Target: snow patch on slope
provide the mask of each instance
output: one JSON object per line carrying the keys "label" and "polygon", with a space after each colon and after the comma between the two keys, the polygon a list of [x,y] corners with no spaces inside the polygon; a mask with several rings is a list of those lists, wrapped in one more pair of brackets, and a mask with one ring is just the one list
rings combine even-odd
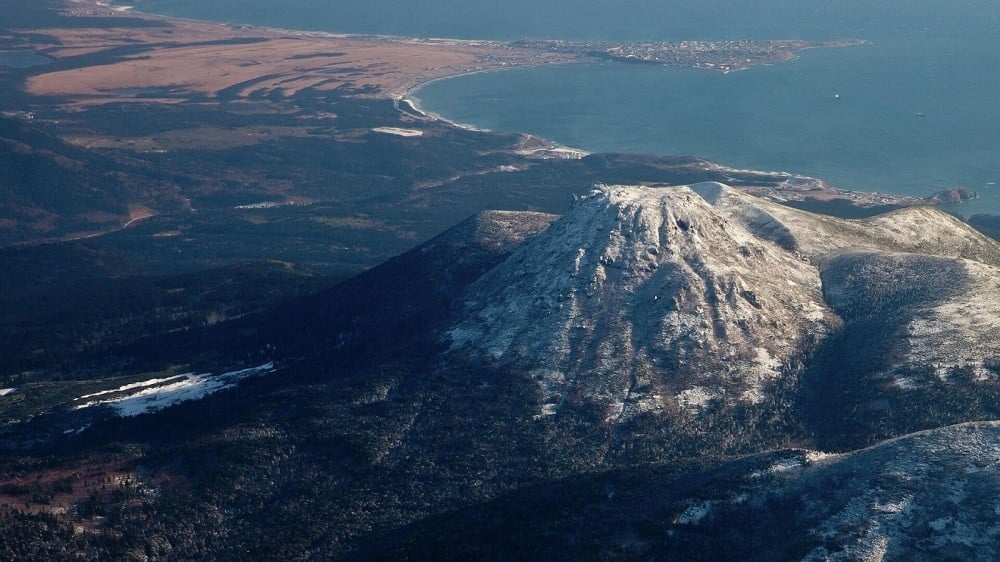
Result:
{"label": "snow patch on slope", "polygon": [[265,375],[275,371],[274,363],[270,362],[259,366],[225,373],[220,375],[188,373],[172,377],[153,379],[125,385],[117,388],[81,396],[77,400],[97,399],[87,401],[74,407],[80,409],[101,405],[106,405],[112,408],[118,416],[129,417],[157,411],[187,401],[200,399],[221,390],[235,386],[239,381],[247,378]]}
{"label": "snow patch on slope", "polygon": [[371,130],[374,132],[404,137],[416,137],[423,136],[424,132],[420,130],[391,127],[376,127]]}
{"label": "snow patch on slope", "polygon": [[799,210],[733,190],[727,190],[719,211],[752,230],[774,228],[777,224],[789,243],[794,243],[794,250],[818,264],[826,257],[840,252],[887,251],[905,252],[967,259],[1000,267],[1000,245],[957,218],[930,206],[916,206],[900,209],[886,214],[859,220],[848,220]]}
{"label": "snow patch on slope", "polygon": [[674,398],[680,406],[690,413],[697,415],[711,407],[712,403],[721,398],[719,395],[703,387],[694,387],[683,391],[677,394]]}
{"label": "snow patch on slope", "polygon": [[708,501],[690,503],[687,508],[675,518],[675,523],[682,525],[695,525],[702,521],[707,516],[712,512],[712,502]]}

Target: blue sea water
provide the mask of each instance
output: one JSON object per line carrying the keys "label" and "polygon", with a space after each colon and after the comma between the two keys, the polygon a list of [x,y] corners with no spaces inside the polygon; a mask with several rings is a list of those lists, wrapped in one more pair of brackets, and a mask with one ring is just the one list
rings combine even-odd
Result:
{"label": "blue sea water", "polygon": [[290,0],[279,3],[256,0],[139,0],[137,9],[217,21],[343,32],[496,39],[552,38],[576,40],[779,39],[865,39],[869,43],[859,47],[805,51],[797,61],[728,74],[625,64],[589,64],[511,70],[458,77],[429,84],[414,93],[423,108],[453,120],[493,130],[531,132],[579,149],[699,156],[737,167],[788,171],[821,177],[840,187],[922,196],[948,186],[965,185],[984,195],[958,212],[1000,212],[1000,138],[1000,57],[994,48],[1000,38],[1000,5],[993,0],[709,0],[514,0],[503,2],[429,0],[425,2]]}

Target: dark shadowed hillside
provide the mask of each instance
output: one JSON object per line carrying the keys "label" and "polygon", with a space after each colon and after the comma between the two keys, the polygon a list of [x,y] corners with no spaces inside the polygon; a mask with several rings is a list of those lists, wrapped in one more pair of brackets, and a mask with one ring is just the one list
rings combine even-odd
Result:
{"label": "dark shadowed hillside", "polygon": [[[334,288],[210,329],[150,341],[132,355],[193,358],[232,369],[268,364],[275,371],[242,379],[208,366],[193,380],[166,373],[53,388],[25,384],[0,400],[53,399],[50,413],[6,427],[5,443],[19,442],[21,465],[8,464],[10,496],[39,507],[73,502],[55,477],[73,465],[86,472],[109,462],[132,482],[113,494],[94,491],[89,506],[55,518],[52,529],[99,524],[95,512],[132,531],[116,537],[99,532],[56,542],[89,553],[154,549],[153,557],[229,558],[243,551],[256,558],[400,556],[419,559],[592,556],[625,559],[654,555],[732,559],[749,543],[763,560],[881,548],[864,530],[885,524],[880,506],[846,514],[890,468],[867,468],[869,451],[836,457],[782,447],[843,452],[913,430],[994,417],[996,315],[965,322],[972,302],[996,302],[995,244],[941,212],[927,210],[849,221],[788,209],[717,183],[673,188],[605,187],[575,202],[564,216],[494,212],[479,214],[415,249]],[[119,417],[130,408],[174,396],[177,379],[196,384],[203,398],[135,417]],[[936,466],[951,466],[951,449],[907,447]],[[8,511],[21,537],[37,536],[43,521]],[[883,539],[905,551],[912,527],[905,523]],[[943,508],[922,494],[916,500],[932,523]],[[29,474],[42,475],[30,498],[14,484]],[[927,539],[944,548],[952,539],[947,524]],[[46,452],[70,448],[75,456],[45,462]],[[210,538],[191,532],[191,524],[218,529]],[[988,436],[974,454],[989,456]],[[841,535],[813,530],[842,525]],[[915,221],[923,227],[916,239],[908,230]],[[920,254],[920,236],[935,242]]]}

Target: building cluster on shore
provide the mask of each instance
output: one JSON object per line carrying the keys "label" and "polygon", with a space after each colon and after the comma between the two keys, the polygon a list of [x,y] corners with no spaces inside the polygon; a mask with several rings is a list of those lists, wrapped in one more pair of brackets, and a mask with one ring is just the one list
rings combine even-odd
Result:
{"label": "building cluster on shore", "polygon": [[822,43],[799,40],[737,41],[692,41],[629,43],[607,42],[573,42],[536,40],[516,42],[515,46],[539,51],[571,54],[595,59],[656,64],[675,67],[703,68],[725,72],[747,68],[754,65],[775,63],[793,59],[799,50],[816,47],[836,47],[854,45],[858,41],[842,41],[834,43]]}

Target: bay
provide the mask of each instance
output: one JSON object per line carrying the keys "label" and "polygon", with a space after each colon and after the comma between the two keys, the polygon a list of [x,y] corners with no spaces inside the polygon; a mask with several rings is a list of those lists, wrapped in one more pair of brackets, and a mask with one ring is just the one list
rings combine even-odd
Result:
{"label": "bay", "polygon": [[884,46],[869,45],[855,48],[806,52],[798,61],[728,74],[651,66],[607,64],[521,69],[464,76],[432,83],[411,94],[423,109],[455,121],[491,130],[529,132],[586,150],[698,156],[740,168],[790,171],[821,178],[838,187],[922,196],[957,184],[974,188],[983,196],[958,210],[962,212],[999,212],[1000,204],[993,182],[1000,179],[1000,117],[996,103],[1000,87],[994,75],[955,76],[945,69],[933,79],[924,75],[924,68],[900,54],[887,53]]}
{"label": "bay", "polygon": [[859,47],[805,51],[797,61],[728,74],[625,64],[589,64],[521,69],[471,75],[434,82],[413,93],[423,108],[455,121],[493,130],[532,132],[569,146],[592,151],[619,151],[698,156],[736,167],[790,171],[822,178],[839,187],[921,196],[949,186],[964,185],[980,191],[982,197],[956,211],[1000,213],[1000,195],[994,183],[1000,175],[1000,75],[994,47],[1000,37],[1000,5],[982,0],[770,0],[707,0],[695,3],[672,0],[515,0],[504,2],[432,0],[424,2],[292,0],[280,3],[256,1],[142,0],[134,4],[141,10],[209,20],[340,32],[492,39],[544,38],[633,41],[693,39],[865,39],[869,44]]}

